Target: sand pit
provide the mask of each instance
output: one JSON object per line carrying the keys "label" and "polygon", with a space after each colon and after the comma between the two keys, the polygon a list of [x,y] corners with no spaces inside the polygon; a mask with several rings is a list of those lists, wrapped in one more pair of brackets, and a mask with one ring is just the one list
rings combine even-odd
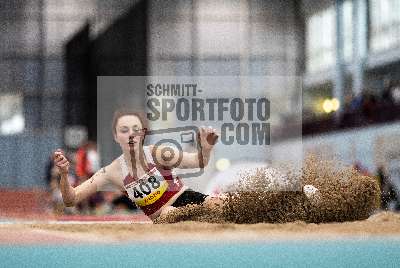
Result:
{"label": "sand pit", "polygon": [[[187,221],[173,224],[143,224],[135,223],[129,224],[107,223],[79,224],[64,223],[60,224],[49,223],[35,224],[0,224],[0,254],[4,267],[23,267],[28,264],[32,267],[159,267],[161,262],[163,267],[299,267],[397,267],[400,256],[398,249],[400,245],[400,215],[391,213],[380,213],[362,221],[318,224],[301,222],[278,224],[261,223],[257,224],[216,224]],[[5,237],[15,238],[11,241],[4,241]]]}
{"label": "sand pit", "polygon": [[[279,168],[260,168],[242,173],[240,179],[227,188],[225,197],[219,206],[191,205],[177,209],[156,219],[155,223],[173,223],[183,221],[194,221],[214,223],[239,223],[243,224],[254,223],[284,223],[298,221],[304,221],[310,223],[339,222],[361,220],[366,219],[379,208],[380,196],[379,184],[375,178],[364,176],[352,168],[340,166],[338,162],[323,161],[312,157],[305,161],[303,168],[298,171],[283,167]],[[315,192],[306,194],[303,187],[315,188]]]}
{"label": "sand pit", "polygon": [[[21,223],[0,225],[0,240],[1,244],[36,243],[42,244],[53,243],[113,243],[147,241],[149,242],[156,241],[168,243],[173,242],[227,242],[231,241],[244,242],[259,241],[264,242],[282,240],[328,240],[335,239],[370,238],[379,237],[400,239],[400,214],[388,212],[380,212],[363,221],[317,224],[298,221],[289,223],[279,224],[262,223],[256,224],[218,224],[194,222],[183,222],[172,224],[141,224],[135,223],[129,224],[107,223],[79,224],[57,224],[51,223],[25,224]],[[13,243],[10,239],[16,239]]]}

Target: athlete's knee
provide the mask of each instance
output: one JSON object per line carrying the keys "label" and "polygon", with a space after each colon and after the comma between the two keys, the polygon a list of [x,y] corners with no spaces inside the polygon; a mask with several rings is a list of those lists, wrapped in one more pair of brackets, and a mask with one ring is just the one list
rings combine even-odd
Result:
{"label": "athlete's knee", "polygon": [[205,198],[204,205],[211,207],[218,207],[223,205],[224,201],[225,200],[223,196],[208,196]]}
{"label": "athlete's knee", "polygon": [[168,206],[164,208],[161,210],[160,216],[163,216],[176,209],[176,208],[172,206]]}

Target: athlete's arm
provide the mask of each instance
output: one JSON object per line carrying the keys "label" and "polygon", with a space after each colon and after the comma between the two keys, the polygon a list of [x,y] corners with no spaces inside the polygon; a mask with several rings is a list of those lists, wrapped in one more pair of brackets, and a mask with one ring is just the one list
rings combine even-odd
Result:
{"label": "athlete's arm", "polygon": [[[212,128],[200,127],[198,135],[198,141],[200,144],[200,150],[195,153],[181,152],[174,148],[169,148],[169,153],[172,152],[172,155],[162,155],[168,152],[168,150],[165,150],[166,147],[160,146],[156,148],[154,146],[150,146],[151,151],[157,162],[163,166],[170,168],[175,168],[175,167],[184,169],[193,168],[203,168],[207,166],[210,158],[211,152],[215,145],[219,136],[216,130]],[[182,155],[182,158],[179,162],[179,156]]]}
{"label": "athlete's arm", "polygon": [[60,188],[65,206],[74,206],[83,200],[87,198],[93,194],[106,184],[109,174],[107,174],[107,167],[103,168],[98,171],[90,178],[75,188],[71,186],[68,180],[69,165],[70,165],[69,161],[64,155],[62,151],[58,150],[54,153],[54,164],[58,167],[60,174],[61,178],[60,183]]}

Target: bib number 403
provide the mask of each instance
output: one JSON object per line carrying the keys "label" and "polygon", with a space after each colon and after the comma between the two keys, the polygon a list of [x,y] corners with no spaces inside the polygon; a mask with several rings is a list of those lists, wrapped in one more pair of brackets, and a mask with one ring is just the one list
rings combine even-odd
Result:
{"label": "bib number 403", "polygon": [[159,188],[161,184],[160,183],[154,176],[152,176],[147,179],[147,183],[146,181],[142,181],[133,188],[134,199],[135,198],[143,198],[144,195],[148,195],[153,191]]}

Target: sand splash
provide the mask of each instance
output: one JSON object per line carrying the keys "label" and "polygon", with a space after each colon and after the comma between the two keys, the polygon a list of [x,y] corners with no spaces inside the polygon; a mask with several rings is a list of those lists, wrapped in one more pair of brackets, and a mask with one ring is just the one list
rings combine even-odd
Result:
{"label": "sand splash", "polygon": [[[378,182],[373,178],[362,175],[350,167],[344,167],[333,161],[319,160],[312,156],[305,161],[301,172],[289,172],[281,168],[275,171],[267,168],[262,168],[242,173],[239,181],[229,187],[225,198],[222,204],[218,206],[198,205],[189,205],[175,210],[157,219],[154,223],[173,223],[181,221],[195,221],[215,223],[258,223],[262,222],[271,223],[283,223],[297,221],[303,221],[313,223],[350,221],[367,219],[379,206],[380,192]],[[303,191],[303,185],[312,185],[318,189],[317,193],[307,196]],[[281,174],[285,174],[284,178],[277,179]]]}

